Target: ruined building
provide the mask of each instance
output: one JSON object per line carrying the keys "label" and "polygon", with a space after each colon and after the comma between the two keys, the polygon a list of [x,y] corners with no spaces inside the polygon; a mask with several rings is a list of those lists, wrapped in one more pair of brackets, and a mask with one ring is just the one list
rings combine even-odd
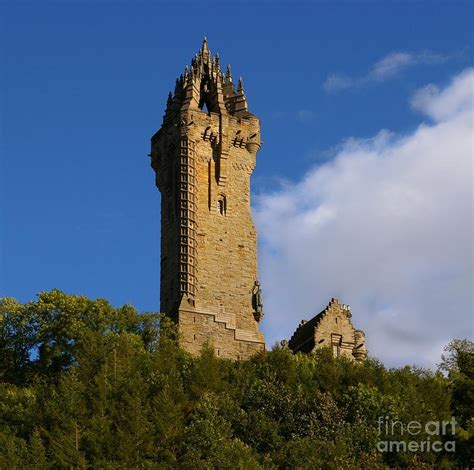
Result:
{"label": "ruined building", "polygon": [[[169,95],[161,129],[151,138],[151,164],[156,173],[156,184],[161,193],[161,275],[160,298],[161,310],[177,323],[182,347],[193,354],[198,354],[205,344],[210,344],[219,357],[243,359],[265,349],[264,338],[258,327],[263,314],[257,266],[257,236],[250,209],[250,178],[256,164],[256,156],[261,146],[259,119],[249,111],[242,80],[235,87],[229,65],[223,73],[218,55],[212,56],[205,38],[200,50],[176,82],[175,92]],[[348,311],[343,309],[336,301],[332,301],[326,310],[298,328],[288,345],[295,351],[309,352],[322,345],[331,345],[335,351],[360,359],[366,354],[363,333],[353,328]]]}
{"label": "ruined building", "polygon": [[301,352],[310,353],[321,347],[327,346],[331,348],[334,356],[342,356],[359,361],[364,360],[367,356],[367,349],[365,343],[365,333],[361,330],[357,330],[353,327],[351,319],[352,317],[350,306],[344,304],[340,304],[337,299],[333,298],[325,309],[309,321],[302,320],[299,326],[288,343],[289,348],[295,352]]}
{"label": "ruined building", "polygon": [[229,65],[223,73],[218,55],[212,56],[205,39],[202,48],[177,80],[174,93],[169,95],[162,127],[151,139],[151,164],[156,173],[156,183],[161,193],[161,279],[160,296],[161,310],[178,323],[182,348],[192,353],[198,353],[207,341],[213,346],[218,356],[230,358],[245,358],[265,349],[264,338],[258,327],[262,314],[260,290],[257,275],[257,244],[256,231],[250,211],[250,178],[256,163],[256,155],[261,145],[259,119],[249,111],[242,80],[235,86]]}

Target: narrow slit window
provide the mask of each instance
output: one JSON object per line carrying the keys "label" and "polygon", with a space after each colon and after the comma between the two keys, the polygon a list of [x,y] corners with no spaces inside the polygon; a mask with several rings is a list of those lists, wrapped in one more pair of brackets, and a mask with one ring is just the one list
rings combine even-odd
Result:
{"label": "narrow slit window", "polygon": [[226,197],[223,195],[221,195],[218,200],[217,203],[217,213],[220,215],[225,215],[226,213]]}

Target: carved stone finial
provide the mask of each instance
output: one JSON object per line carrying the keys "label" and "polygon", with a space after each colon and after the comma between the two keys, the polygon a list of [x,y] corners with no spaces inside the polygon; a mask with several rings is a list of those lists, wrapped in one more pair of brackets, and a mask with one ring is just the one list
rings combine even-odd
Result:
{"label": "carved stone finial", "polygon": [[352,316],[351,309],[349,305],[345,304],[343,304],[343,308],[344,312],[348,318],[351,318]]}
{"label": "carved stone finial", "polygon": [[243,79],[244,78],[240,77],[238,82],[237,91],[239,93],[243,94],[244,91],[243,86]]}
{"label": "carved stone finial", "polygon": [[175,90],[174,92],[175,96],[177,95],[182,87],[183,83],[181,80],[181,78],[177,78],[175,84]]}
{"label": "carved stone finial", "polygon": [[207,38],[208,37],[204,36],[202,45],[201,52],[204,54],[209,53],[209,50]]}
{"label": "carved stone finial", "polygon": [[231,67],[230,64],[228,64],[226,70],[226,82],[228,83],[232,83]]}
{"label": "carved stone finial", "polygon": [[220,76],[220,60],[219,55],[217,52],[214,57],[213,66],[215,71],[218,76]]}

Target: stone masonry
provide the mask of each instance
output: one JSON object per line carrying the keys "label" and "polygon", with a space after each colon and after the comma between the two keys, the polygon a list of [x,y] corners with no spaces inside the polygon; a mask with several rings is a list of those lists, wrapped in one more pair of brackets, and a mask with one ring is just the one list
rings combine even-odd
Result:
{"label": "stone masonry", "polygon": [[230,66],[222,73],[218,54],[212,57],[205,38],[202,47],[177,81],[174,93],[169,95],[162,127],[151,139],[151,164],[156,173],[156,183],[161,193],[161,275],[160,298],[161,310],[178,323],[181,345],[186,350],[196,355],[206,343],[210,344],[220,357],[243,359],[265,349],[264,338],[258,327],[262,314],[260,289],[257,277],[257,236],[250,209],[250,178],[256,163],[256,155],[261,146],[259,118],[249,112],[242,80],[234,87]]}
{"label": "stone masonry", "polygon": [[357,330],[353,327],[351,319],[352,317],[351,310],[348,305],[340,304],[337,299],[333,298],[325,309],[309,321],[302,320],[299,326],[291,338],[288,344],[289,348],[295,352],[301,351],[309,354],[318,348],[326,346],[331,347],[334,356],[342,356],[359,361],[363,361],[367,356],[367,349],[365,343],[365,333],[361,330]]}

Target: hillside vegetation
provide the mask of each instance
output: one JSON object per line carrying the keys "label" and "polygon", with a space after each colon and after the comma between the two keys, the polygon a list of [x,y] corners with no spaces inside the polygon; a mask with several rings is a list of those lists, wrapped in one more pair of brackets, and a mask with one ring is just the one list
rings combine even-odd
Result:
{"label": "hillside vegetation", "polygon": [[[388,370],[374,358],[360,365],[341,359],[334,359],[328,350],[322,349],[315,355],[294,354],[280,347],[246,361],[235,362],[216,358],[210,349],[204,349],[200,357],[192,358],[176,345],[174,327],[158,314],[139,314],[130,306],[114,308],[105,300],[92,300],[55,291],[40,293],[37,301],[21,304],[9,297],[0,301],[0,469],[252,469],[466,468],[471,464],[473,443],[473,380],[474,368],[472,354],[457,349],[447,362],[448,375],[410,367]],[[457,421],[455,436],[437,436],[423,431],[412,436],[397,427],[394,434],[380,433],[380,417],[386,422],[423,423],[450,420],[453,415]],[[378,443],[385,440],[408,441],[455,441],[456,451],[379,452]]]}

